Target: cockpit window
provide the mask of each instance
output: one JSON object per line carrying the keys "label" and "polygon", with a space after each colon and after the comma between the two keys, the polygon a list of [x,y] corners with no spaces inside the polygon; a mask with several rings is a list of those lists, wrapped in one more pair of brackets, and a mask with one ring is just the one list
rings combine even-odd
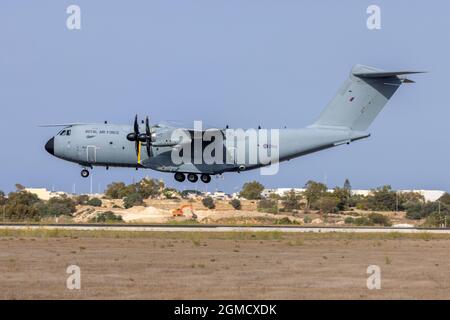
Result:
{"label": "cockpit window", "polygon": [[67,136],[70,136],[71,134],[71,130],[67,130],[66,133]]}
{"label": "cockpit window", "polygon": [[66,130],[62,130],[60,134],[62,136],[66,135]]}

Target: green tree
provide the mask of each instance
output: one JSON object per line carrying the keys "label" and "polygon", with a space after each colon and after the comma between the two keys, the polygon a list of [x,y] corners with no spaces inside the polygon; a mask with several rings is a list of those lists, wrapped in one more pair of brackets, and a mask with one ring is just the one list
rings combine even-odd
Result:
{"label": "green tree", "polygon": [[350,201],[349,203],[350,197],[350,192],[348,189],[344,188],[335,187],[332,194],[338,201],[337,207],[339,211],[346,210],[350,205]]}
{"label": "green tree", "polygon": [[0,205],[2,205],[6,204],[7,199],[4,192],[0,190]]}
{"label": "green tree", "polygon": [[236,210],[240,210],[241,208],[241,201],[237,199],[233,199],[229,202],[232,207]]}
{"label": "green tree", "polygon": [[143,198],[141,194],[136,192],[128,195],[123,199],[124,204],[124,208],[128,209],[134,206],[139,206],[144,205]]}
{"label": "green tree", "polygon": [[450,194],[446,192],[446,193],[443,194],[438,200],[442,203],[448,205],[450,205]]}
{"label": "green tree", "polygon": [[397,202],[397,196],[395,191],[393,191],[390,185],[385,185],[383,186],[371,191],[373,192],[366,198],[368,210],[385,211],[392,211],[396,210]]}
{"label": "green tree", "polygon": [[352,188],[349,180],[349,179],[345,179],[343,187],[344,191],[345,189],[350,195],[351,193]]}
{"label": "green tree", "polygon": [[129,194],[132,193],[130,189],[122,182],[114,182],[110,184],[109,184],[106,189],[105,194],[108,198],[115,199],[121,199],[125,197]]}
{"label": "green tree", "polygon": [[122,222],[124,221],[122,217],[122,216],[114,214],[112,211],[107,211],[105,212],[99,213],[97,216],[90,219],[90,222],[108,223],[115,222]]}
{"label": "green tree", "polygon": [[140,181],[140,182],[136,184],[136,191],[141,194],[144,199],[150,198],[154,198],[160,195],[162,192],[164,188],[164,183],[158,180],[154,179],[145,178]]}
{"label": "green tree", "polygon": [[370,213],[368,217],[371,222],[371,223],[380,225],[385,226],[390,226],[392,225],[390,219],[386,216],[382,214],[378,213]]}
{"label": "green tree", "polygon": [[339,201],[339,199],[332,195],[325,195],[321,197],[316,201],[316,205],[321,212],[324,213],[332,213],[337,211],[339,209],[337,208]]}
{"label": "green tree", "polygon": [[246,199],[251,200],[256,200],[261,199],[261,194],[264,189],[264,186],[260,183],[256,181],[251,181],[253,182],[249,182],[245,183],[241,191],[240,192],[240,196]]}
{"label": "green tree", "polygon": [[285,198],[282,202],[283,207],[284,211],[291,211],[300,209],[300,201],[299,203],[300,196],[296,193],[294,189],[292,189],[288,192],[287,193]]}
{"label": "green tree", "polygon": [[324,184],[310,180],[305,184],[305,188],[304,195],[307,201],[307,208],[310,208],[312,204],[324,195],[327,191],[327,186]]}
{"label": "green tree", "polygon": [[102,205],[102,200],[96,197],[89,199],[86,203],[87,205],[97,207],[101,207]]}
{"label": "green tree", "polygon": [[278,205],[277,201],[268,199],[261,199],[260,201],[259,199],[257,206],[257,210],[261,212],[273,213],[274,214],[278,213]]}
{"label": "green tree", "polygon": [[78,205],[85,205],[89,199],[89,196],[84,194],[77,196],[74,198],[75,203]]}
{"label": "green tree", "polygon": [[17,191],[22,191],[26,189],[27,188],[23,185],[19,183],[16,183],[15,186]]}
{"label": "green tree", "polygon": [[205,207],[209,209],[213,209],[215,208],[215,204],[213,198],[209,197],[206,197],[202,199],[202,203]]}
{"label": "green tree", "polygon": [[40,218],[40,213],[37,206],[43,202],[36,195],[26,191],[19,191],[10,193],[4,207],[5,218],[11,221],[38,221]]}
{"label": "green tree", "polygon": [[46,203],[42,203],[38,206],[41,216],[53,216],[70,215],[76,211],[76,202],[65,195],[61,196],[55,197],[50,198]]}

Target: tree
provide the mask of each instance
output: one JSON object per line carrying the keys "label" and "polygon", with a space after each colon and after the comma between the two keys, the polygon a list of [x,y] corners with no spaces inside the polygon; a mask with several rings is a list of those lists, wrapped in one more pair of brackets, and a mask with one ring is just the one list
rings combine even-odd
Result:
{"label": "tree", "polygon": [[351,190],[352,190],[350,182],[348,178],[346,178],[343,187],[344,191],[345,190],[350,194],[351,194]]}
{"label": "tree", "polygon": [[240,210],[241,208],[241,201],[237,199],[233,199],[229,202],[232,207],[236,210]]}
{"label": "tree", "polygon": [[389,218],[386,216],[379,213],[370,213],[368,217],[370,221],[374,224],[376,224],[384,226],[390,226],[392,225]]}
{"label": "tree", "polygon": [[402,193],[397,193],[397,197],[398,209],[400,210],[404,210],[409,206],[414,203],[418,203],[420,204],[425,203],[425,199],[423,195],[417,192],[400,192]]}
{"label": "tree", "polygon": [[102,200],[96,197],[89,199],[86,203],[88,204],[86,205],[97,207],[101,207],[102,205]]}
{"label": "tree", "polygon": [[350,205],[349,201],[350,197],[350,191],[344,187],[344,188],[335,187],[333,190],[333,196],[338,199],[337,209],[341,211],[346,209]]}
{"label": "tree", "polygon": [[367,202],[367,206],[369,210],[385,211],[394,211],[397,206],[397,196],[395,191],[393,191],[390,185],[385,185],[372,191],[372,194],[366,197]]}
{"label": "tree", "polygon": [[312,204],[320,198],[325,194],[327,190],[327,186],[325,184],[309,180],[305,185],[306,190],[304,191],[304,195],[307,201],[307,208],[310,208]]}
{"label": "tree", "polygon": [[446,192],[447,193],[445,193],[437,200],[444,204],[449,205],[450,205],[450,194]]}
{"label": "tree", "polygon": [[286,195],[286,196],[282,203],[285,212],[286,211],[291,211],[300,209],[299,194],[298,196],[294,189],[291,189]]}
{"label": "tree", "polygon": [[240,193],[240,196],[246,199],[251,200],[256,200],[261,199],[261,194],[264,189],[263,185],[256,181],[251,181],[253,182],[249,182],[245,183]]}
{"label": "tree", "polygon": [[0,190],[0,205],[4,205],[6,203],[7,199],[5,196],[5,193],[4,192]]}
{"label": "tree", "polygon": [[17,191],[9,194],[5,206],[4,205],[5,218],[12,221],[37,221],[41,218],[37,206],[43,202],[36,195],[26,191]]}
{"label": "tree", "polygon": [[155,179],[143,178],[140,182],[136,184],[136,191],[141,194],[144,199],[151,198],[153,198],[159,196],[164,188],[164,183]]}
{"label": "tree", "polygon": [[278,213],[278,205],[277,201],[268,199],[260,199],[262,200],[258,201],[257,210],[261,212],[273,213],[274,214]]}
{"label": "tree", "polygon": [[339,199],[332,195],[326,195],[321,197],[321,198],[317,200],[316,205],[322,213],[332,213],[338,210],[337,206],[339,202]]}
{"label": "tree", "polygon": [[17,183],[15,185],[17,191],[20,191],[25,190],[25,186],[21,185],[23,184]]}
{"label": "tree", "polygon": [[51,216],[70,215],[76,211],[76,202],[64,195],[56,197],[50,198],[46,203],[42,203],[38,206],[41,216]]}
{"label": "tree", "polygon": [[85,205],[89,199],[89,196],[84,194],[77,196],[74,198],[75,203],[78,205]]}
{"label": "tree", "polygon": [[205,207],[209,209],[213,209],[215,208],[215,204],[213,199],[210,197],[206,197],[202,199],[202,203]]}
{"label": "tree", "polygon": [[106,189],[105,194],[108,198],[115,199],[121,199],[127,196],[127,195],[131,193],[129,189],[123,182],[114,182],[110,184],[109,184]]}
{"label": "tree", "polygon": [[127,209],[133,207],[133,206],[137,206],[144,205],[143,198],[141,194],[136,192],[130,194],[123,199],[124,203],[124,207]]}

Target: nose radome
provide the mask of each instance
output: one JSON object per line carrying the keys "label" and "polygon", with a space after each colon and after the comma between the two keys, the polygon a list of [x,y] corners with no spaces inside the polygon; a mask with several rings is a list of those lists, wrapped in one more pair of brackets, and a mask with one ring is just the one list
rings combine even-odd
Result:
{"label": "nose radome", "polygon": [[52,155],[54,155],[54,137],[52,137],[45,145],[45,150]]}

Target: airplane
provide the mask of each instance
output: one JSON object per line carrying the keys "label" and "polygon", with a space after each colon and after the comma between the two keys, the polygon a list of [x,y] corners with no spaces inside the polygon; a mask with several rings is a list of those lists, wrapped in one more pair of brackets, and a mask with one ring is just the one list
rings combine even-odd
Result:
{"label": "airplane", "polygon": [[[197,130],[189,128],[179,128],[164,124],[150,125],[148,116],[145,121],[139,122],[136,114],[133,126],[104,123],[74,123],[48,126],[64,126],[62,130],[45,144],[45,151],[58,158],[82,165],[81,176],[85,178],[89,176],[88,168],[96,166],[113,167],[143,168],[173,173],[176,181],[182,182],[186,179],[191,182],[197,182],[199,175],[202,182],[209,183],[212,175],[220,175],[226,172],[239,172],[264,167],[272,164],[257,157],[250,161],[250,151],[245,149],[249,142],[249,137],[227,135],[228,126],[224,129],[211,129],[213,134],[219,134],[222,138],[224,156],[231,157],[231,161],[210,163],[190,161],[174,162],[173,154],[178,152],[185,147],[193,151],[188,159],[192,159],[196,151],[194,146],[204,151],[208,145],[203,138],[207,130]],[[277,129],[277,141],[268,140],[263,144],[259,134],[265,129],[255,129],[257,136],[256,149],[268,149],[277,154],[277,163],[333,147],[346,144],[369,137],[368,128],[392,96],[403,83],[415,83],[405,76],[423,71],[398,71],[390,72],[372,67],[357,64],[351,70],[350,74],[334,97],[321,113],[317,120],[307,127],[298,129]],[[187,135],[187,139],[174,138],[174,132],[181,129]],[[200,144],[194,144],[198,136],[203,140]],[[244,156],[239,158],[234,156],[241,151]]]}

